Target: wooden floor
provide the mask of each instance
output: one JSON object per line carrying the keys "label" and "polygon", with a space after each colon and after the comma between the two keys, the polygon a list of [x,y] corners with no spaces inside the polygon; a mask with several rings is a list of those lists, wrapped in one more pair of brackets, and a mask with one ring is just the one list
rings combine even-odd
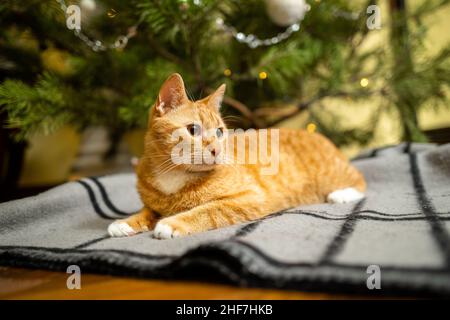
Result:
{"label": "wooden floor", "polygon": [[195,282],[148,280],[135,279],[89,274],[81,274],[81,290],[67,290],[66,282],[69,274],[61,272],[50,272],[50,271],[0,267],[0,299],[341,299],[364,298],[360,296],[333,295],[322,293],[311,293],[234,287],[233,286]]}

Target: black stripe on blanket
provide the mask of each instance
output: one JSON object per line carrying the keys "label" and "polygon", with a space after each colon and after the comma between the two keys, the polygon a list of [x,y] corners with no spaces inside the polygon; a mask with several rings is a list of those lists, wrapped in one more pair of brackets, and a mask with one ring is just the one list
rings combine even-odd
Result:
{"label": "black stripe on blanket", "polygon": [[[421,213],[401,214],[386,214],[371,210],[363,210],[355,212],[353,219],[360,220],[367,220],[392,222],[399,221],[423,221],[428,219]],[[329,213],[323,212],[310,212],[302,210],[297,210],[293,211],[287,211],[282,214],[294,214],[305,215],[325,220],[346,220],[349,215],[334,215]],[[442,221],[450,221],[450,213],[438,213],[440,216]]]}
{"label": "black stripe on blanket", "polygon": [[[364,275],[367,265],[360,265],[354,264],[346,265],[331,263],[319,265],[312,263],[288,263],[271,258],[259,249],[245,242],[236,240],[200,246],[187,252],[182,257],[159,255],[142,254],[130,251],[118,250],[85,250],[56,248],[0,246],[0,264],[4,265],[20,267],[45,268],[55,270],[65,271],[68,265],[77,264],[87,272],[107,273],[112,275],[151,278],[175,278],[187,270],[196,271],[198,276],[213,272],[218,272],[233,283],[249,286],[268,287],[278,287],[286,289],[295,289],[304,291],[361,292],[365,294],[378,293],[367,291],[365,277],[357,281],[348,281],[343,283],[342,279],[329,278],[328,274],[340,274],[342,278],[356,273]],[[447,270],[423,267],[405,267],[383,266],[383,275],[387,278],[400,274],[408,277],[423,276],[424,274],[433,275],[448,279],[449,275]],[[247,263],[240,259],[251,256],[275,268],[280,268],[286,272],[290,270],[297,270],[297,275],[292,274],[282,279],[272,280],[269,274],[265,275],[255,270],[247,269]],[[404,292],[428,295],[450,295],[449,291],[437,291],[425,281],[420,285],[413,286],[405,291],[404,287],[383,283],[383,294],[400,294]]]}
{"label": "black stripe on blanket", "polygon": [[89,184],[84,181],[80,180],[77,181],[77,183],[84,187],[88,194],[89,199],[93,207],[95,212],[101,217],[105,219],[114,219],[114,218],[107,215],[100,207],[95,196],[95,194],[93,190]]}
{"label": "black stripe on blanket", "polygon": [[250,234],[256,230],[261,224],[263,222],[283,215],[284,214],[289,214],[289,213],[285,211],[281,211],[281,212],[274,213],[269,215],[250,222],[238,228],[235,234],[232,238],[233,239],[234,239],[246,236]]}
{"label": "black stripe on blanket", "polygon": [[339,252],[341,252],[347,240],[351,234],[354,230],[357,219],[358,214],[363,206],[365,202],[365,198],[356,203],[352,211],[342,225],[340,230],[333,240],[330,243],[325,252],[320,260],[320,264],[326,263],[330,263]]}
{"label": "black stripe on blanket", "polygon": [[[261,224],[267,220],[284,215],[302,215],[312,217],[323,220],[335,221],[348,220],[350,215],[353,215],[352,220],[380,221],[385,222],[410,221],[424,221],[428,219],[421,213],[389,214],[373,210],[359,210],[346,215],[336,215],[325,212],[314,212],[302,210],[291,210],[289,211],[285,211],[273,214],[252,222],[245,224],[236,230],[234,238],[239,238],[247,236],[254,232]],[[438,213],[442,221],[450,221],[450,212],[446,212],[444,213]]]}
{"label": "black stripe on blanket", "polygon": [[363,155],[357,156],[351,159],[352,161],[356,161],[365,159],[376,158],[379,154],[382,151],[390,149],[393,149],[399,146],[395,145],[387,145],[389,146],[385,146],[377,148],[371,149],[373,150],[369,153],[365,155]]}
{"label": "black stripe on blanket", "polygon": [[89,179],[94,182],[94,183],[99,189],[104,202],[109,209],[113,212],[119,215],[128,216],[132,214],[133,213],[128,213],[121,210],[116,207],[111,201],[104,186],[103,185],[99,180],[97,177],[90,177]]}
{"label": "black stripe on blanket", "polygon": [[447,268],[450,269],[450,238],[442,222],[442,220],[437,213],[425,189],[418,164],[417,153],[409,153],[411,170],[414,187],[419,205],[431,227],[432,234],[441,250],[444,257]]}
{"label": "black stripe on blanket", "polygon": [[104,236],[87,241],[73,247],[73,249],[82,249],[86,248],[91,245],[97,243],[98,243],[104,240],[112,238],[108,235],[104,235]]}

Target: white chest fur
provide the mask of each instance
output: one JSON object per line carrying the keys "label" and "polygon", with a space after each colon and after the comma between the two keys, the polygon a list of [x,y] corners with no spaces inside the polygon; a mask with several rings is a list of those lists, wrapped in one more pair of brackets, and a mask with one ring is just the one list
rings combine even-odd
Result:
{"label": "white chest fur", "polygon": [[193,177],[188,173],[177,171],[172,171],[157,176],[154,180],[154,187],[155,187],[162,192],[167,195],[176,193],[184,187]]}

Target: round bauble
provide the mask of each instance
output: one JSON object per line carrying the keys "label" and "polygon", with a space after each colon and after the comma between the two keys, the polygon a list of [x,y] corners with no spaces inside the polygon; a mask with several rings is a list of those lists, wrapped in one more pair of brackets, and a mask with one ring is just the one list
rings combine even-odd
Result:
{"label": "round bauble", "polygon": [[266,9],[268,15],[274,23],[278,25],[283,27],[288,26],[303,20],[305,14],[311,7],[303,0],[266,0]]}

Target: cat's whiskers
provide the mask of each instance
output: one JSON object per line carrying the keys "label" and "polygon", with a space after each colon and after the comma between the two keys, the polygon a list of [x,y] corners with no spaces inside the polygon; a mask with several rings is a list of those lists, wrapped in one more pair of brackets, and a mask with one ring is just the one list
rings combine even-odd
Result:
{"label": "cat's whiskers", "polygon": [[195,100],[193,96],[191,91],[190,90],[186,88],[186,92],[188,97],[191,101],[195,101]]}
{"label": "cat's whiskers", "polygon": [[173,161],[170,160],[172,159],[168,159],[166,160],[154,168],[154,172],[159,173],[174,165]]}
{"label": "cat's whiskers", "polygon": [[171,158],[168,159],[164,161],[155,168],[154,170],[157,171],[166,170],[164,169],[171,165],[173,164],[173,162]]}
{"label": "cat's whiskers", "polygon": [[158,173],[158,175],[162,175],[166,174],[170,172],[177,167],[181,165],[179,164],[172,164],[172,165],[168,167],[168,168],[163,171]]}
{"label": "cat's whiskers", "polygon": [[159,158],[166,157],[170,157],[170,155],[164,154],[153,154],[149,156],[152,158]]}

